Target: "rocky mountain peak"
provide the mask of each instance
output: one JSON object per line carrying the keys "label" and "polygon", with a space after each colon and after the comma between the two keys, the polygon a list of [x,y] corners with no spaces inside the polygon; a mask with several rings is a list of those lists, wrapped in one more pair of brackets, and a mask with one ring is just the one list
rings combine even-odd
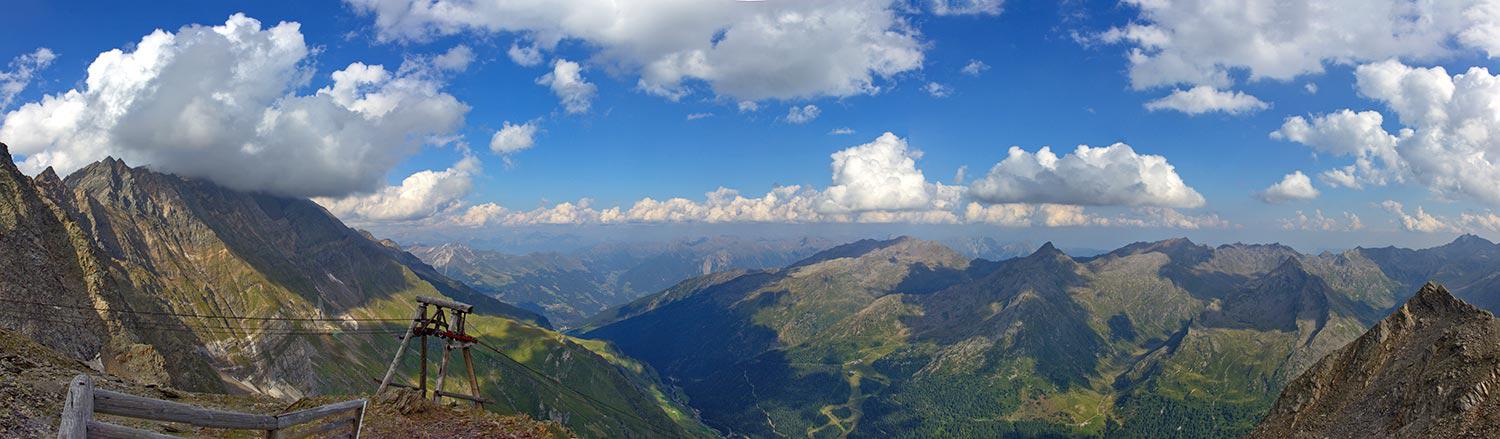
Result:
{"label": "rocky mountain peak", "polygon": [[1402,306],[1398,314],[1406,314],[1420,318],[1448,318],[1485,315],[1489,315],[1489,313],[1461,300],[1454,296],[1443,286],[1429,281],[1410,299]]}
{"label": "rocky mountain peak", "polygon": [[1493,397],[1492,390],[1500,386],[1500,345],[1493,341],[1500,336],[1500,320],[1454,297],[1441,285],[1427,283],[1408,302],[1353,342],[1328,355],[1287,385],[1268,415],[1249,438],[1398,437],[1496,437],[1500,432],[1500,398]]}

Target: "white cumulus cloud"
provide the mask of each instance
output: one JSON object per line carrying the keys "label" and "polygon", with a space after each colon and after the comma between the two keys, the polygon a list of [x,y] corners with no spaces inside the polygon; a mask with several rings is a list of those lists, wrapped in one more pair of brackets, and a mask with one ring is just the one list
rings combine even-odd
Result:
{"label": "white cumulus cloud", "polygon": [[1072,153],[1059,157],[1046,146],[1033,154],[1016,147],[1010,148],[1008,157],[994,166],[984,177],[977,180],[970,186],[970,196],[979,201],[989,203],[1044,203],[1078,205],[1104,205],[1182,207],[1201,207],[1205,202],[1201,195],[1183,182],[1172,165],[1162,156],[1136,153],[1129,145],[1118,143],[1107,147],[1090,147],[1082,144]]}
{"label": "white cumulus cloud", "polygon": [[1412,214],[1407,214],[1402,203],[1391,200],[1387,200],[1381,203],[1381,207],[1396,216],[1399,224],[1403,230],[1429,233],[1436,232],[1454,231],[1458,229],[1443,220],[1426,212],[1422,207],[1418,206]]}
{"label": "white cumulus cloud", "polygon": [[1169,95],[1145,104],[1145,108],[1151,111],[1172,110],[1191,115],[1196,115],[1211,112],[1221,112],[1234,115],[1245,114],[1270,108],[1268,104],[1251,95],[1236,91],[1222,91],[1210,86],[1197,86],[1187,90],[1177,89]]}
{"label": "white cumulus cloud", "polygon": [[1135,20],[1098,35],[1100,41],[1127,44],[1131,83],[1137,89],[1176,84],[1211,85],[1223,88],[1231,84],[1230,70],[1243,70],[1253,79],[1291,80],[1299,75],[1322,72],[1326,63],[1356,63],[1395,58],[1424,61],[1463,51],[1481,51],[1493,56],[1500,54],[1500,12],[1494,0],[1415,1],[1405,0],[1345,0],[1305,1],[1258,0],[1240,1],[1202,0],[1124,0],[1139,12]]}
{"label": "white cumulus cloud", "polygon": [[1299,170],[1284,176],[1283,179],[1257,194],[1257,198],[1267,203],[1276,204],[1292,201],[1303,201],[1315,199],[1320,195],[1319,191],[1312,186],[1310,179]]}
{"label": "white cumulus cloud", "polygon": [[472,177],[481,170],[477,158],[470,156],[461,160],[452,167],[441,171],[428,170],[417,172],[405,178],[399,185],[386,187],[370,194],[356,195],[340,198],[314,198],[314,200],[345,221],[356,223],[413,221],[433,217],[458,208],[463,204],[462,200],[472,189]]}
{"label": "white cumulus cloud", "polygon": [[1398,139],[1384,130],[1382,114],[1374,111],[1355,112],[1346,109],[1337,112],[1316,116],[1309,120],[1300,116],[1289,117],[1279,130],[1270,134],[1273,139],[1287,140],[1310,146],[1316,151],[1336,156],[1352,156],[1356,161],[1351,165],[1326,171],[1321,175],[1324,181],[1333,185],[1360,189],[1366,184],[1381,185],[1402,181],[1404,173],[1404,163],[1396,149]]}
{"label": "white cumulus cloud", "polygon": [[[925,46],[918,31],[901,15],[910,5],[903,0],[842,0],[757,2],[646,0],[619,2],[600,0],[561,0],[542,2],[519,2],[504,0],[346,0],[359,11],[373,16],[378,39],[423,41],[444,35],[509,33],[533,39],[542,50],[552,50],[567,39],[598,50],[592,58],[638,76],[641,89],[676,98],[689,92],[690,85],[702,81],[715,95],[740,100],[790,99],[867,94],[880,90],[879,81],[921,68]],[[998,12],[1000,3],[994,0],[940,1],[933,10],[947,13]]]}
{"label": "white cumulus cloud", "polygon": [[519,124],[514,124],[505,120],[501,129],[492,136],[490,143],[490,150],[498,154],[507,155],[531,148],[535,143],[535,137],[539,128],[534,120]]}
{"label": "white cumulus cloud", "polygon": [[552,71],[537,79],[537,83],[548,86],[560,100],[567,113],[574,114],[585,113],[590,110],[597,88],[594,84],[587,82],[581,75],[582,68],[578,63],[562,59],[558,59],[554,64]]}
{"label": "white cumulus cloud", "polygon": [[475,55],[472,49],[465,45],[459,45],[452,48],[444,53],[433,58],[433,62],[436,67],[445,71],[462,71],[467,69],[470,64],[474,61]]}
{"label": "white cumulus cloud", "polygon": [[1404,126],[1393,134],[1384,129],[1382,115],[1373,111],[1355,113],[1348,109],[1306,120],[1299,117],[1290,118],[1273,136],[1304,143],[1320,151],[1356,157],[1353,164],[1325,172],[1325,180],[1343,185],[1413,181],[1424,186],[1440,198],[1473,200],[1493,205],[1500,203],[1500,127],[1496,122],[1500,118],[1500,79],[1481,66],[1451,76],[1443,67],[1410,67],[1395,60],[1363,65],[1356,69],[1357,89],[1361,95],[1384,104]]}
{"label": "white cumulus cloud", "polygon": [[208,179],[235,189],[261,191],[293,196],[340,196],[379,189],[388,171],[416,151],[430,138],[449,134],[461,125],[468,107],[446,92],[429,67],[403,68],[392,74],[382,66],[354,63],[332,74],[333,84],[312,94],[297,94],[314,75],[299,23],[284,22],[265,29],[258,21],[237,13],[218,26],[189,25],[174,32],[156,30],[125,49],[102,52],[90,65],[81,87],[25,104],[6,115],[0,134],[16,153],[27,157],[20,166],[31,173],[51,165],[64,174],[108,155],[166,172]]}
{"label": "white cumulus cloud", "polygon": [[921,157],[921,152],[910,148],[905,140],[888,132],[869,143],[852,147],[832,154],[832,185],[825,190],[818,206],[820,211],[834,213],[886,210],[927,210],[936,202],[956,201],[959,188],[928,182],[921,170],[917,169],[915,161]]}

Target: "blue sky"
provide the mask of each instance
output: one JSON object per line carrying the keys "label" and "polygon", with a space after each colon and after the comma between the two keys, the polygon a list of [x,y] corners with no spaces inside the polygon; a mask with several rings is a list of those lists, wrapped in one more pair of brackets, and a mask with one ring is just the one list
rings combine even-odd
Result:
{"label": "blue sky", "polygon": [[[928,185],[964,186],[983,176],[1016,145],[1029,153],[1048,145],[1061,157],[1080,144],[1100,147],[1123,141],[1138,154],[1164,157],[1184,185],[1201,195],[1203,202],[1189,206],[1146,195],[1096,200],[1077,193],[1001,194],[980,202],[985,206],[1013,201],[1079,203],[1084,214],[1112,220],[1047,227],[1038,219],[1002,225],[964,220],[962,207],[980,198],[966,190],[947,208],[881,204],[890,198],[850,198],[843,208],[817,211],[856,222],[871,212],[954,211],[965,231],[1020,236],[1046,235],[1081,245],[1124,238],[1186,235],[1205,241],[1247,240],[1304,242],[1310,248],[1387,243],[1418,245],[1439,242],[1465,231],[1500,238],[1495,226],[1478,218],[1490,214],[1496,200],[1472,182],[1446,183],[1429,169],[1413,163],[1402,181],[1351,188],[1331,184],[1319,175],[1354,162],[1354,155],[1270,136],[1291,116],[1311,117],[1345,109],[1379,111],[1392,136],[1407,125],[1389,103],[1357,90],[1357,68],[1391,58],[1410,68],[1444,67],[1449,75],[1494,64],[1485,41],[1463,36],[1489,23],[1433,24],[1437,46],[1399,40],[1386,46],[1324,48],[1312,43],[1287,43],[1281,48],[1309,55],[1323,71],[1284,72],[1288,59],[1218,60],[1229,80],[1168,77],[1164,86],[1132,82],[1131,49],[1154,50],[1147,39],[1107,36],[1143,23],[1193,39],[1176,10],[1152,10],[1130,2],[847,1],[898,20],[895,30],[909,36],[921,61],[889,74],[871,74],[874,91],[818,91],[798,96],[757,97],[757,111],[740,111],[741,97],[715,88],[736,86],[728,80],[692,79],[679,82],[689,92],[674,101],[641,88],[649,56],[619,55],[660,40],[564,33],[548,48],[545,33],[559,23],[473,24],[435,16],[416,30],[380,25],[385,5],[405,6],[403,0],[339,2],[153,2],[149,8],[112,2],[54,2],[19,0],[0,19],[0,58],[11,59],[12,78],[26,55],[47,47],[56,59],[35,70],[4,112],[21,112],[26,105],[88,86],[89,67],[101,53],[118,48],[128,53],[153,29],[176,33],[186,25],[220,26],[238,12],[266,27],[294,21],[309,51],[294,67],[308,76],[282,92],[305,97],[333,84],[330,74],[358,61],[394,72],[405,60],[430,59],[461,45],[472,50],[474,60],[463,67],[421,77],[465,106],[458,123],[441,130],[448,143],[399,148],[365,174],[378,175],[379,184],[351,183],[357,190],[308,193],[353,224],[392,231],[419,225],[475,236],[525,225],[519,217],[491,216],[479,223],[458,226],[450,220],[489,202],[511,214],[588,199],[592,209],[630,208],[644,197],[704,202],[705,194],[726,187],[754,199],[781,185],[798,185],[827,199],[832,153],[871,143],[887,131],[899,138]],[[200,165],[177,165],[149,147],[118,147],[123,135],[83,148],[74,140],[6,141],[21,159],[65,150],[83,161],[110,152],[166,170],[214,179],[215,172]],[[1199,85],[1258,98],[1264,108],[1194,114],[1145,108],[1150,101]],[[416,172],[455,169],[468,156],[477,170],[450,173],[465,180],[434,201],[389,215],[393,198],[379,192],[400,187]],[[582,79],[597,87],[586,112],[568,112],[555,92],[537,81],[559,60],[579,62]],[[1256,195],[1294,171],[1303,171],[1319,195],[1268,204]],[[536,126],[532,147],[505,155],[490,149],[491,138],[506,122]],[[541,64],[522,66],[507,56],[508,48],[541,42]],[[1146,208],[1170,209],[1187,217],[1215,219],[1191,225],[1152,222]],[[1335,221],[1324,230],[1288,221],[1317,210]],[[818,116],[803,124],[785,120],[790,107],[817,106]],[[744,11],[775,17],[783,1],[743,4]],[[224,183],[286,193],[283,186],[257,186],[256,174]],[[1500,150],[1496,141],[1485,139],[1454,153]],[[1419,205],[1436,223],[1405,222]],[[1285,21],[1316,24],[1339,18],[1310,15]],[[898,221],[900,230],[925,229],[927,220]],[[961,72],[973,59],[989,66],[976,75]],[[666,225],[705,222],[703,217],[674,221],[632,221]],[[29,127],[12,114],[5,122],[16,133]],[[778,56],[752,62],[791,64],[802,61]],[[732,19],[724,24],[729,41],[739,36]],[[947,88],[946,97],[928,93],[930,82]],[[1193,1],[1169,1],[1166,6],[1192,10]],[[1440,23],[1449,11],[1422,11]],[[954,179],[959,167],[966,167],[967,182]],[[1347,215],[1359,216],[1361,227],[1352,229]],[[1209,52],[1182,49],[1185,58]],[[34,165],[67,166],[35,158]],[[1119,218],[1140,219],[1142,224],[1126,225]],[[556,2],[562,8],[588,1]]]}

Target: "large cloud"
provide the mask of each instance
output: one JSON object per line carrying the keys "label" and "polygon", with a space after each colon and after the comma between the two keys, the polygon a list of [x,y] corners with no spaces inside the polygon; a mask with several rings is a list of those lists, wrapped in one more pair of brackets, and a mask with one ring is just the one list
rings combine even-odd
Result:
{"label": "large cloud", "polygon": [[[707,84],[715,94],[739,100],[754,100],[866,94],[880,89],[876,81],[921,68],[924,46],[917,33],[900,15],[908,3],[895,0],[835,0],[754,2],[655,0],[615,1],[591,0],[512,1],[506,0],[346,0],[358,10],[373,14],[379,38],[386,40],[421,40],[462,33],[513,33],[533,41],[544,50],[551,50],[564,40],[576,40],[598,50],[597,60],[637,74],[641,90],[680,98],[696,80]],[[933,11],[947,13],[998,13],[1000,1],[969,1],[932,2]],[[520,60],[528,62],[534,58],[524,55]]]}
{"label": "large cloud", "polygon": [[1184,183],[1163,156],[1138,154],[1129,145],[1118,143],[1107,147],[1090,147],[1082,144],[1072,153],[1059,157],[1046,146],[1033,154],[1016,147],[1010,148],[1008,157],[993,167],[988,174],[971,185],[969,195],[976,200],[989,203],[1043,203],[1077,205],[1108,205],[1200,208],[1205,201],[1199,193]]}
{"label": "large cloud", "polygon": [[220,26],[185,26],[175,33],[156,30],[125,50],[104,51],[90,65],[82,88],[43,97],[42,101],[25,104],[6,116],[0,135],[15,153],[26,156],[20,166],[31,173],[50,165],[65,173],[111,154],[162,171],[209,179],[233,188],[297,196],[337,196],[376,190],[391,168],[418,150],[429,136],[448,133],[460,126],[468,107],[443,91],[426,60],[393,73],[378,65],[353,64],[332,74],[332,85],[307,96],[295,93],[312,78],[310,52],[296,23],[282,23],[266,29],[255,19],[237,13]]}
{"label": "large cloud", "polygon": [[1355,164],[1325,174],[1326,180],[1350,186],[1366,183],[1382,184],[1388,181],[1415,180],[1443,199],[1471,199],[1490,204],[1500,204],[1500,124],[1500,104],[1500,79],[1481,66],[1450,76],[1443,67],[1424,68],[1410,67],[1394,60],[1360,66],[1356,71],[1359,94],[1380,102],[1393,111],[1405,127],[1393,135],[1380,126],[1383,118],[1373,111],[1357,113],[1347,110],[1316,117],[1310,122],[1299,117],[1290,118],[1274,136],[1296,141],[1336,155],[1354,155]]}
{"label": "large cloud", "polygon": [[1137,89],[1176,84],[1212,85],[1223,88],[1231,84],[1230,71],[1243,69],[1252,80],[1263,78],[1286,80],[1302,74],[1321,72],[1326,62],[1358,63],[1395,57],[1412,60],[1429,60],[1462,50],[1481,51],[1500,56],[1500,8],[1494,0],[1415,1],[1407,0],[1337,0],[1311,1],[1259,0],[1239,1],[1213,0],[1124,0],[1140,12],[1135,22],[1109,30],[1101,36],[1104,41],[1129,44],[1130,80]]}
{"label": "large cloud", "polygon": [[960,196],[959,188],[928,182],[922,172],[916,168],[915,160],[920,158],[921,152],[909,148],[905,140],[888,132],[869,143],[852,147],[832,154],[832,185],[824,191],[817,207],[820,211],[832,213],[860,212],[886,210],[893,211],[928,210],[939,204],[938,208],[948,208]]}
{"label": "large cloud", "polygon": [[472,177],[480,172],[479,161],[471,155],[461,160],[452,167],[441,171],[426,170],[417,172],[405,178],[400,185],[386,187],[368,195],[358,195],[341,198],[318,198],[314,200],[345,221],[357,223],[372,222],[393,222],[419,220],[452,211],[463,204],[462,198],[468,194],[472,187]]}

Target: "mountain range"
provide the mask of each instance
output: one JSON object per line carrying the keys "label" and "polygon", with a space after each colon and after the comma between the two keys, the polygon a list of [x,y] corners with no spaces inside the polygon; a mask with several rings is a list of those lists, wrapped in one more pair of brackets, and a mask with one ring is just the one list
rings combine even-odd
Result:
{"label": "mountain range", "polygon": [[1480,305],[1497,303],[1489,284],[1500,269],[1499,246],[1467,234],[1447,245],[1423,250],[1384,248],[1307,255],[1280,244],[1203,246],[1184,239],[1136,243],[1093,257],[1073,258],[1047,243],[1028,256],[1000,261],[970,259],[941,244],[909,238],[861,241],[827,250],[780,269],[722,272],[696,278],[597,315],[574,332],[609,342],[628,355],[652,365],[670,383],[680,387],[707,424],[723,432],[745,436],[992,437],[1006,434],[1131,437],[1236,437],[1250,432],[1289,382],[1326,355],[1355,340],[1428,279],[1451,283],[1457,295]]}
{"label": "mountain range", "polygon": [[1485,435],[1496,366],[1493,311],[1500,306],[1500,246],[1471,234],[1430,249],[1372,248],[1308,255],[1278,244],[1199,245],[1183,238],[1135,244],[1076,258],[1048,243],[1015,258],[1013,245],[969,240],[964,249],[908,237],[834,245],[820,240],[750,240],[722,237],[657,244],[607,244],[572,253],[505,254],[453,245],[403,247],[347,226],[310,200],[239,191],[105,159],[63,178],[49,169],[32,178],[21,174],[0,147],[0,325],[87,367],[140,384],[211,393],[248,393],[281,399],[367,392],[390,359],[417,295],[442,296],[477,306],[468,327],[497,352],[476,350],[482,391],[495,411],[557,421],[582,437],[944,437],[1057,436],[1155,437]]}
{"label": "mountain range", "polygon": [[727,236],[716,236],[680,240],[600,243],[570,252],[536,252],[518,255],[474,248],[461,243],[410,246],[409,251],[445,275],[463,282],[488,295],[542,314],[562,327],[572,326],[603,310],[661,290],[685,279],[724,270],[774,268],[789,264],[836,243],[816,238],[779,239],[752,239]]}
{"label": "mountain range", "polygon": [[[645,367],[594,341],[575,339],[553,331],[544,317],[494,299],[441,274],[412,255],[348,227],[310,200],[229,190],[209,182],[134,168],[112,158],[88,165],[64,179],[49,169],[32,178],[21,175],[0,143],[0,324],[96,369],[137,382],[201,392],[253,393],[283,398],[369,392],[391,358],[419,295],[445,297],[475,305],[476,314],[467,321],[471,332],[500,353],[476,349],[476,372],[493,410],[556,420],[584,437],[690,437],[710,434]],[[416,370],[409,355],[404,370]]]}

